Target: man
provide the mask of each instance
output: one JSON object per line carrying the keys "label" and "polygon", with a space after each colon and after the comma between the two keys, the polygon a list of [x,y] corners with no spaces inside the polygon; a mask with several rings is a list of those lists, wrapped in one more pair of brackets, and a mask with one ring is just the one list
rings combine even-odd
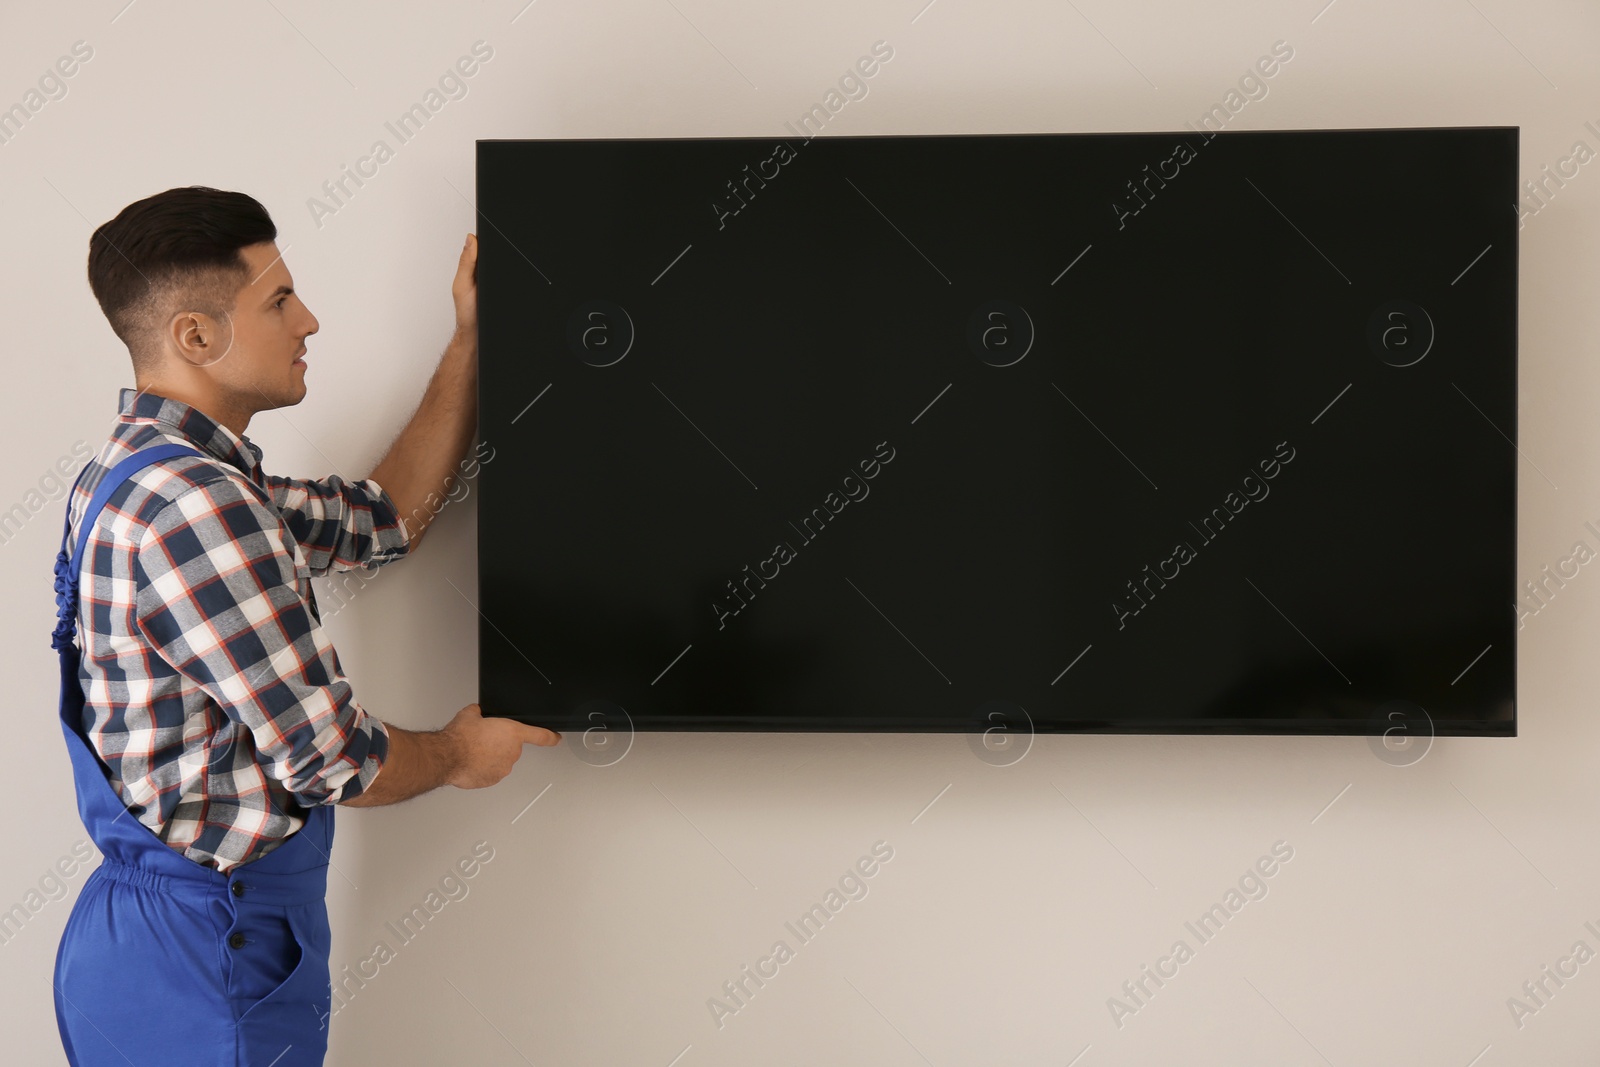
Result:
{"label": "man", "polygon": [[137,389],[123,388],[113,431],[70,495],[56,584],[61,619],[52,643],[62,653],[62,716],[82,818],[105,859],[86,880],[63,934],[55,969],[57,1021],[70,1063],[288,1067],[322,1064],[331,996],[325,892],[334,807],[393,804],[440,786],[481,789],[505,778],[527,744],[554,745],[560,735],[466,706],[438,732],[412,732],[384,722],[358,705],[318,615],[309,579],[336,570],[379,567],[415,552],[474,435],[476,420],[476,240],[469,233],[453,281],[456,329],[416,411],[369,478],[304,480],[264,474],[245,429],[254,413],[296,405],[307,395],[306,338],[318,329],[276,247],[276,228],[264,208],[247,194],[188,186],[137,201],[96,230],[89,241],[88,276],[95,297],[132,359]]}

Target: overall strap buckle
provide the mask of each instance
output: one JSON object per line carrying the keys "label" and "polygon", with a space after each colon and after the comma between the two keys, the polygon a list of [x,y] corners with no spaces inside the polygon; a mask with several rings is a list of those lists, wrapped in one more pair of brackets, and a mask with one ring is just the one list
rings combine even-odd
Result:
{"label": "overall strap buckle", "polygon": [[78,601],[78,585],[70,573],[70,562],[64,546],[56,556],[54,587],[58,611],[58,621],[52,636],[52,648],[63,650],[72,644],[75,633]]}

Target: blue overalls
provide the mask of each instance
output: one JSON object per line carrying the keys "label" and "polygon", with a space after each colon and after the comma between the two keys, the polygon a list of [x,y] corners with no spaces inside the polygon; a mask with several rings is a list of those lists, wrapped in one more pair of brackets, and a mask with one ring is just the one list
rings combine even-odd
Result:
{"label": "blue overalls", "polygon": [[321,1067],[326,1050],[331,1001],[325,882],[335,826],[331,806],[312,806],[302,828],[268,854],[223,873],[180,855],[130,814],[108,781],[111,773],[83,734],[84,695],[78,675],[81,654],[75,643],[79,575],[88,533],[112,491],[137,470],[168,457],[201,453],[182,444],[164,444],[142,450],[116,464],[100,483],[81,521],[75,553],[68,559],[69,514],[55,568],[59,620],[51,641],[61,656],[60,718],[72,764],[79,815],[104,859],[86,880],[64,928],[54,971],[56,1017],[70,1064],[80,1067]]}

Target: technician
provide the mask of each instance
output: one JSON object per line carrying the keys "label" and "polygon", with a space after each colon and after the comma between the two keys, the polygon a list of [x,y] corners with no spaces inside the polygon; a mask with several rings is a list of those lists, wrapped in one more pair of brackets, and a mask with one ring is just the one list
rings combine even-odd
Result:
{"label": "technician", "polygon": [[[73,1067],[144,1064],[166,1067],[307,1067],[324,1063],[331,998],[326,890],[336,806],[369,807],[395,803],[444,785],[482,789],[508,775],[526,744],[555,745],[559,734],[466,706],[438,731],[414,732],[386,723],[358,704],[319,615],[309,579],[335,571],[377,568],[413,553],[456,478],[477,424],[477,239],[468,234],[452,287],[456,328],[415,412],[367,480],[295,479],[263,473],[260,450],[244,433],[254,413],[297,405],[307,394],[306,339],[319,325],[294,288],[267,211],[251,196],[199,186],[173,189],[131,204],[90,236],[88,266],[90,288],[132,360],[137,388],[124,388],[109,437],[70,494],[56,574],[62,722],[84,825],[105,858],[86,880],[62,934],[54,974],[56,1016]],[[366,374],[388,375],[391,361],[373,354]]]}

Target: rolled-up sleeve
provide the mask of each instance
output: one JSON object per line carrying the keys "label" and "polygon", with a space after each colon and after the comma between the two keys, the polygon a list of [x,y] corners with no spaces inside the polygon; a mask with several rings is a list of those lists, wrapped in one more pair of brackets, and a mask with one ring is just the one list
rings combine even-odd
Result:
{"label": "rolled-up sleeve", "polygon": [[135,624],[168,663],[203,689],[254,741],[257,763],[305,806],[333,804],[359,796],[379,772],[388,753],[389,736],[384,724],[357,704],[329,639],[301,592],[288,528],[260,491],[224,478],[187,488],[159,509],[140,537],[134,565]]}
{"label": "rolled-up sleeve", "polygon": [[266,474],[265,482],[286,526],[307,555],[312,576],[323,577],[331,570],[347,570],[359,567],[374,568],[403,557],[409,549],[409,534],[392,498],[375,480],[348,481],[335,474],[322,479],[298,479]]}

